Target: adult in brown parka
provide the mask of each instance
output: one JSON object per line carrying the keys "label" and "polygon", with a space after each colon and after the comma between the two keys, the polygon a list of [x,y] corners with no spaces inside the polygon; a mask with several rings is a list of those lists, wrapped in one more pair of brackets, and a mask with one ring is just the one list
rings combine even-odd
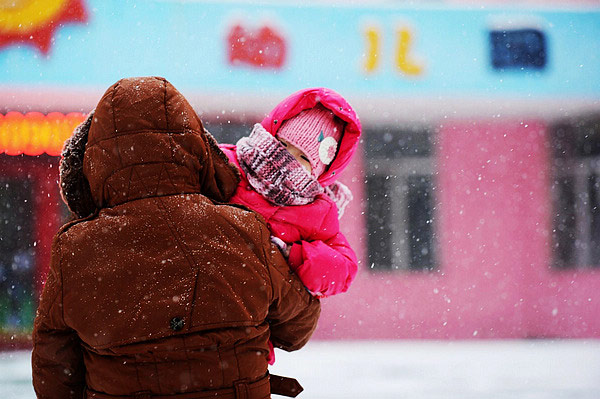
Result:
{"label": "adult in brown parka", "polygon": [[61,191],[70,209],[81,218],[62,227],[53,242],[51,265],[34,324],[33,383],[38,398],[164,398],[183,399],[204,398],[259,399],[271,397],[267,369],[268,339],[277,347],[290,351],[302,348],[314,331],[321,306],[304,288],[299,279],[291,273],[279,251],[271,245],[268,228],[257,213],[224,204],[236,189],[239,177],[184,97],[165,78],[125,78],[109,88],[92,114],[66,142],[60,169]]}

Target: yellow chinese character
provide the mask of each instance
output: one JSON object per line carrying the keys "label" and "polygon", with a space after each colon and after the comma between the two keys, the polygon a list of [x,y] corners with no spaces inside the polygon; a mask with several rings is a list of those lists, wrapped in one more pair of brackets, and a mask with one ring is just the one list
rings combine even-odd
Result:
{"label": "yellow chinese character", "polygon": [[370,73],[374,71],[377,67],[379,63],[380,39],[380,34],[378,30],[374,27],[370,27],[365,30],[366,42],[367,46],[366,59],[364,66],[366,72]]}
{"label": "yellow chinese character", "polygon": [[412,34],[410,30],[406,28],[402,28],[396,30],[397,46],[396,67],[404,74],[412,76],[417,76],[423,74],[423,67],[410,59],[410,50],[412,42]]}

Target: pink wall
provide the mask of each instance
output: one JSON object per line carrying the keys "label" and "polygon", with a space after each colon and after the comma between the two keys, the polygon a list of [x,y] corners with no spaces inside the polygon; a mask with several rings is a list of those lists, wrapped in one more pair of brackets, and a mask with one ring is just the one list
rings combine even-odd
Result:
{"label": "pink wall", "polygon": [[362,158],[358,157],[342,179],[355,192],[355,199],[341,225],[362,262],[358,277],[349,292],[323,301],[323,314],[315,336],[322,339],[359,338],[442,338],[600,337],[600,271],[559,271],[550,269],[551,209],[548,149],[546,143],[545,124],[533,121],[495,121],[485,122],[457,121],[441,127],[437,139],[437,183],[438,207],[437,220],[440,266],[434,273],[370,272],[366,263],[366,237],[359,232],[365,231]]}

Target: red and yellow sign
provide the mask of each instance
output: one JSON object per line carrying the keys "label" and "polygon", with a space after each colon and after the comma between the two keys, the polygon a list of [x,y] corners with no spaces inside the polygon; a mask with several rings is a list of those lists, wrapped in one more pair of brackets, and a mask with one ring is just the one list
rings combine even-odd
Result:
{"label": "red and yellow sign", "polygon": [[29,44],[37,47],[44,55],[49,52],[55,30],[68,22],[86,22],[87,16],[82,0],[0,0],[0,48],[13,44]]}
{"label": "red and yellow sign", "polygon": [[18,155],[22,154],[34,156],[46,153],[53,156],[57,156],[61,153],[65,140],[70,137],[74,129],[84,120],[86,115],[79,113],[70,113],[66,115],[56,112],[45,115],[38,112],[32,112],[24,115],[17,112],[10,112],[5,115],[0,114],[0,152],[9,155]]}

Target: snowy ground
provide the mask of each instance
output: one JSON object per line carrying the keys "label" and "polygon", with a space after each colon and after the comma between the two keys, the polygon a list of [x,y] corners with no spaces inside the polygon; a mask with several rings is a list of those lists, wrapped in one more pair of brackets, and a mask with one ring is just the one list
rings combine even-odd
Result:
{"label": "snowy ground", "polygon": [[[534,399],[600,399],[600,340],[585,341],[469,341],[449,342],[414,341],[374,342],[311,342],[304,350],[291,354],[277,351],[277,363],[272,369],[272,373],[296,377],[306,389],[298,398],[313,399],[355,398],[364,399]],[[0,394],[3,399],[34,398],[30,380],[30,355],[26,352],[0,353]]]}

